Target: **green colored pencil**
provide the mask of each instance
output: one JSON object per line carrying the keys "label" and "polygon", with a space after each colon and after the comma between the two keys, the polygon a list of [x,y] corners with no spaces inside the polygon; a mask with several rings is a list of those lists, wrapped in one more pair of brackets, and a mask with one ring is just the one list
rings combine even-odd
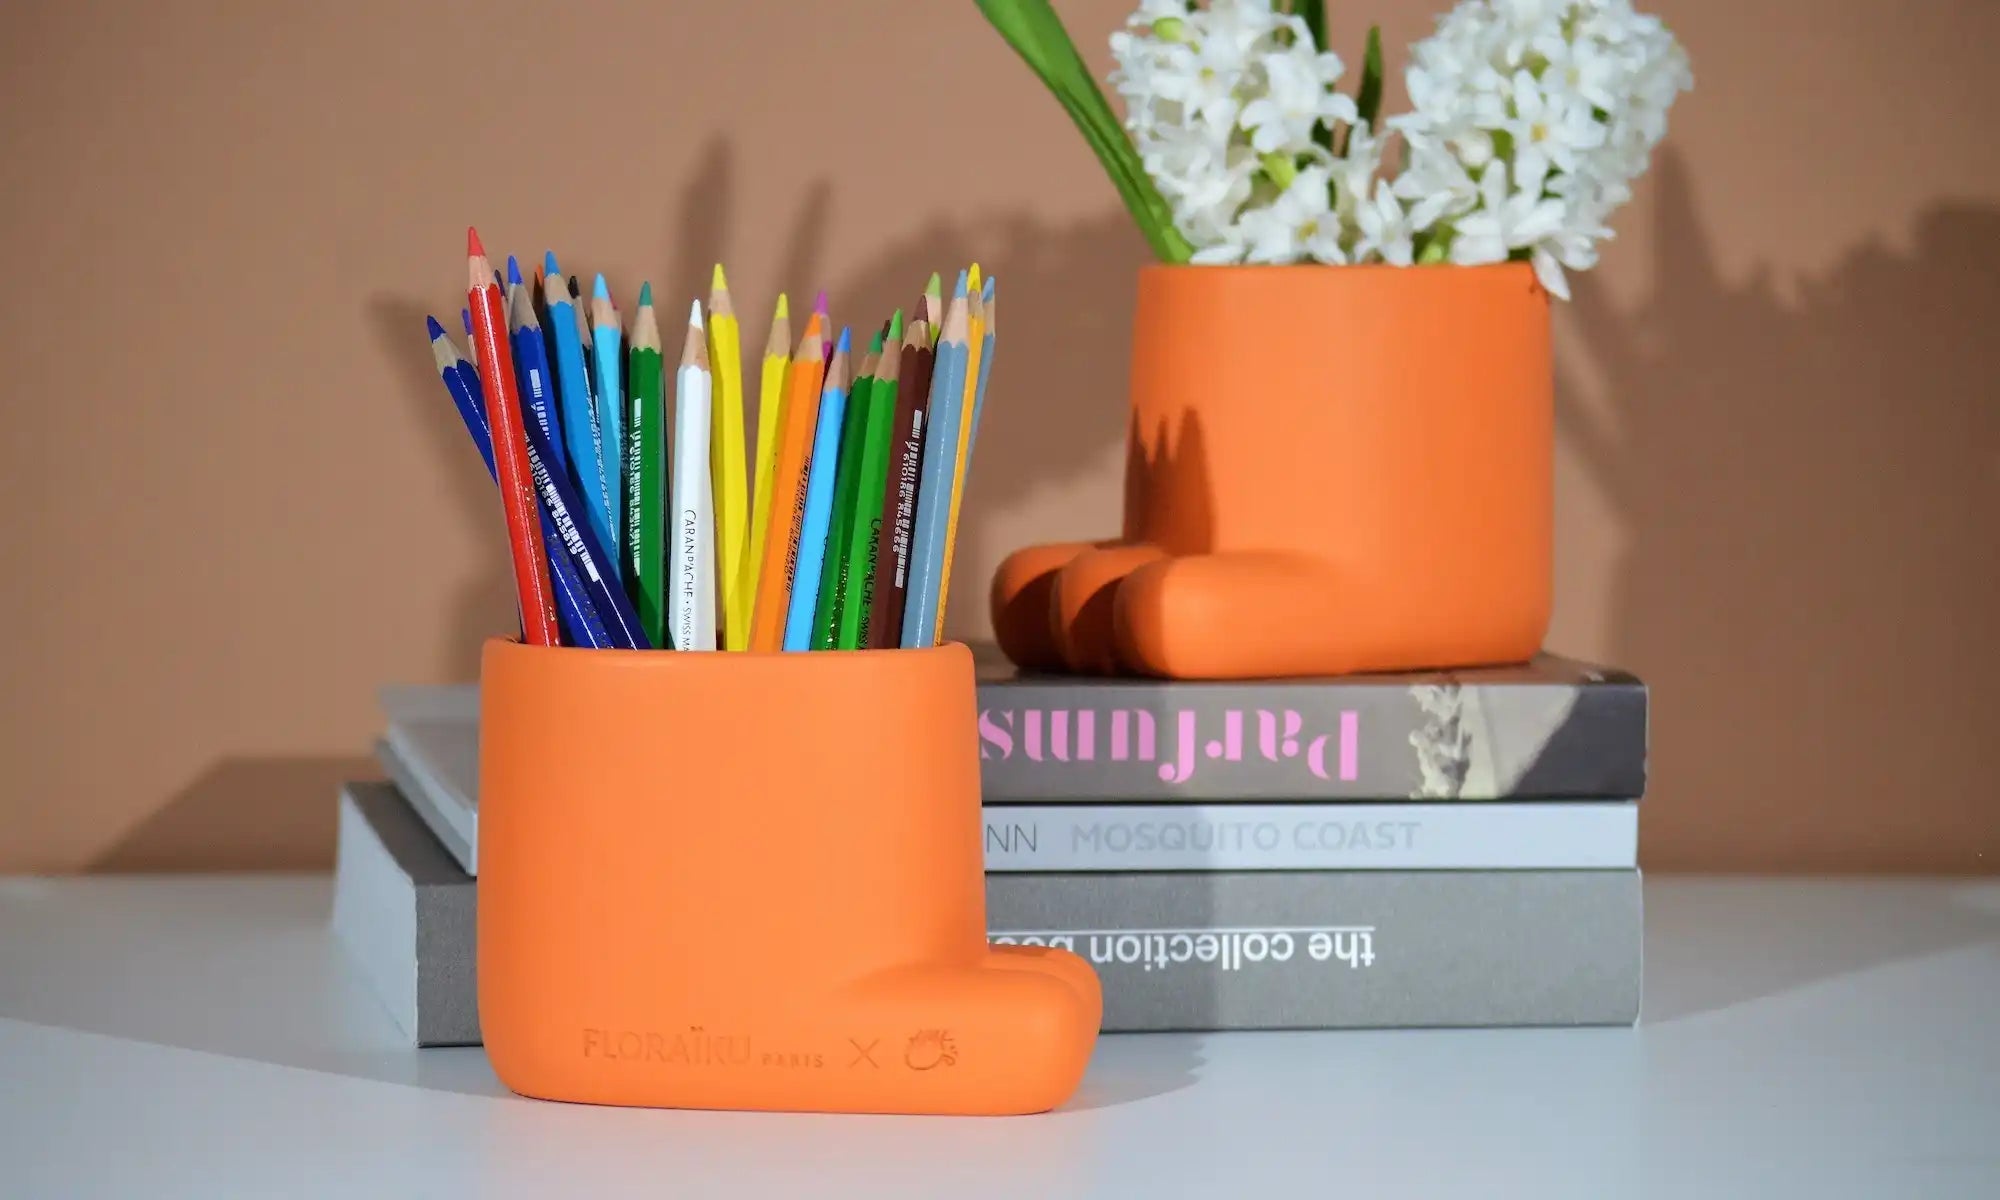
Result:
{"label": "green colored pencil", "polygon": [[943,304],[941,293],[941,276],[936,272],[932,272],[923,293],[922,319],[926,324],[928,331],[927,345],[933,348],[942,326]]}
{"label": "green colored pencil", "polygon": [[670,646],[666,619],[664,502],[666,490],[666,437],[663,398],[663,356],[649,281],[642,286],[629,340],[626,421],[625,503],[627,527],[625,585],[651,645],[663,648]]}
{"label": "green colored pencil", "polygon": [[857,486],[850,496],[847,543],[842,554],[848,579],[840,598],[836,640],[838,649],[866,649],[883,525],[883,509],[897,397],[901,358],[915,346],[930,344],[926,321],[919,319],[903,330],[899,312],[892,328],[874,386],[858,463]]}
{"label": "green colored pencil", "polygon": [[849,388],[842,428],[825,552],[815,609],[812,644],[814,649],[833,649],[837,646],[836,631],[840,602],[848,577],[844,553],[852,511],[851,497],[854,489],[866,419],[876,385],[874,364],[880,357],[881,335],[877,334],[871,341],[869,355],[862,361],[861,372]]}

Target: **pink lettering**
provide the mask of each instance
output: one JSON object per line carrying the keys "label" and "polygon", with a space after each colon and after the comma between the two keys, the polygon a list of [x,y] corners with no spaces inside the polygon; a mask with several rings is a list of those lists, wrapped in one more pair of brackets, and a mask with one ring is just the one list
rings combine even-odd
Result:
{"label": "pink lettering", "polygon": [[1031,762],[1043,762],[1043,712],[1037,709],[1028,709],[1023,715],[1024,722],[1023,735],[1023,750],[1025,755]]}
{"label": "pink lettering", "polygon": [[1196,742],[1195,713],[1184,709],[1177,713],[1178,734],[1174,762],[1163,762],[1157,770],[1158,778],[1167,783],[1181,783],[1190,778],[1193,771]]}
{"label": "pink lettering", "polygon": [[[1111,761],[1153,761],[1156,754],[1155,744],[1156,730],[1153,715],[1145,710],[1119,710],[1112,712]],[[1135,757],[1131,744],[1134,725],[1136,729],[1137,748]]]}
{"label": "pink lettering", "polygon": [[1077,740],[1076,757],[1077,761],[1091,761],[1095,759],[1095,711],[1086,709],[1076,712],[1076,736]]}
{"label": "pink lettering", "polygon": [[1340,719],[1340,735],[1339,772],[1342,781],[1353,782],[1358,776],[1358,713],[1353,710],[1342,711]]}
{"label": "pink lettering", "polygon": [[[977,723],[982,761],[994,756],[1003,761],[1011,757],[1013,746],[1011,730],[1013,715],[1012,710],[1003,710],[998,714],[999,720],[986,710],[981,710]],[[988,747],[994,752],[989,755]]]}
{"label": "pink lettering", "polygon": [[1051,757],[1058,761],[1066,762],[1070,759],[1069,746],[1069,710],[1056,710],[1050,716],[1050,733]]}
{"label": "pink lettering", "polygon": [[1227,710],[1224,716],[1224,738],[1219,741],[1211,741],[1207,744],[1206,753],[1210,759],[1220,758],[1233,762],[1241,761],[1243,734],[1243,723],[1241,711]]}

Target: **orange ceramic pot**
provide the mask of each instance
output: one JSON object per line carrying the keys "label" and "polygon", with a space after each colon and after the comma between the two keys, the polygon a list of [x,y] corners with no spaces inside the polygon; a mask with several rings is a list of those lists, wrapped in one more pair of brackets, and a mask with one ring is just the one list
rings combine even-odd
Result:
{"label": "orange ceramic pot", "polygon": [[1552,377],[1548,296],[1525,263],[1468,268],[1148,266],[1140,275],[1133,347],[1124,529],[1115,540],[1030,547],[1007,558],[992,583],[992,617],[1002,650],[1023,669],[1207,679],[1338,674],[1520,662],[1534,655],[1546,633],[1552,594]]}
{"label": "orange ceramic pot", "polygon": [[483,652],[477,985],[483,1041],[498,1077],[519,1094],[558,1100],[664,1107],[987,1114],[1040,1112],[1063,1102],[1080,1082],[1102,1016],[1097,977],[1079,957],[1057,950],[987,945],[972,660],[965,647],[844,653],[710,654],[546,648],[493,640]]}

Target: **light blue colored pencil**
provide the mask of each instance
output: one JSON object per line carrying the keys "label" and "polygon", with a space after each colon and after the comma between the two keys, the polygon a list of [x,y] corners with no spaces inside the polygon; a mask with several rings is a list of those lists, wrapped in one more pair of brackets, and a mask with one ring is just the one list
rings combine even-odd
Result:
{"label": "light blue colored pencil", "polygon": [[847,366],[851,338],[849,329],[843,328],[829,363],[822,390],[809,467],[806,501],[800,536],[795,579],[802,582],[792,588],[782,645],[785,651],[811,650],[821,574],[827,554],[847,397]]}
{"label": "light blue colored pencil", "polygon": [[602,475],[596,442],[591,432],[597,422],[589,374],[591,369],[583,345],[573,301],[553,250],[545,254],[542,288],[555,362],[557,404],[560,415],[560,427],[570,475],[584,504],[585,516],[601,546],[609,544],[609,529],[598,501]]}
{"label": "light blue colored pencil", "polygon": [[603,275],[596,275],[591,305],[592,347],[595,362],[596,400],[599,415],[601,488],[610,535],[607,549],[614,563],[622,564],[624,553],[623,506],[625,460],[622,327]]}
{"label": "light blue colored pencil", "polygon": [[969,321],[965,277],[962,272],[944,318],[943,331],[936,346],[928,423],[924,431],[917,507],[911,543],[909,577],[901,639],[902,648],[921,648],[935,644],[938,612],[960,424],[965,415],[963,396],[969,353]]}

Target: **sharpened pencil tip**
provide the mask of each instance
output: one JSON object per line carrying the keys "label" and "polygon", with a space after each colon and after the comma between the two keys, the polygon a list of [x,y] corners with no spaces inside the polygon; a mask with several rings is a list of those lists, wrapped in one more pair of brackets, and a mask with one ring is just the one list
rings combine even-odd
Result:
{"label": "sharpened pencil tip", "polygon": [[642,283],[638,299],[639,308],[651,306],[653,302],[650,280]]}
{"label": "sharpened pencil tip", "polygon": [[610,298],[608,287],[604,277],[600,272],[595,278],[593,293],[593,298],[606,300]]}
{"label": "sharpened pencil tip", "polygon": [[472,334],[473,328],[472,320],[470,315],[469,308],[462,308],[461,311],[462,322],[465,333],[469,336]]}
{"label": "sharpened pencil tip", "polygon": [[828,300],[827,293],[822,289],[817,294],[815,302],[814,311],[823,316],[828,315]]}
{"label": "sharpened pencil tip", "polygon": [[930,276],[924,290],[928,296],[937,297],[941,296],[941,277],[939,273],[934,271]]}
{"label": "sharpened pencil tip", "polygon": [[836,348],[836,354],[846,354],[851,352],[851,333],[849,328],[844,326],[839,336]]}
{"label": "sharpened pencil tip", "polygon": [[545,252],[543,271],[545,277],[560,277],[561,273],[556,254],[551,250]]}
{"label": "sharpened pencil tip", "polygon": [[700,301],[696,300],[691,303],[689,325],[693,328],[699,329],[703,327],[703,321]]}
{"label": "sharpened pencil tip", "polygon": [[879,354],[883,349],[885,340],[882,332],[879,330],[872,335],[870,345],[870,354]]}
{"label": "sharpened pencil tip", "polygon": [[981,285],[981,271],[978,263],[974,262],[970,266],[968,276],[968,288],[970,292],[979,292]]}
{"label": "sharpened pencil tip", "polygon": [[900,341],[903,331],[903,311],[899,308],[893,312],[885,344],[891,344]]}
{"label": "sharpened pencil tip", "polygon": [[484,257],[486,252],[475,227],[468,227],[467,251],[469,256]]}
{"label": "sharpened pencil tip", "polygon": [[962,270],[958,274],[954,292],[954,298],[962,298],[967,295],[968,277],[968,271]]}
{"label": "sharpened pencil tip", "polygon": [[524,282],[518,262],[515,256],[509,255],[507,261],[507,282],[511,285],[520,285]]}
{"label": "sharpened pencil tip", "polygon": [[718,262],[714,266],[712,274],[711,287],[713,291],[726,291],[728,287],[723,265]]}
{"label": "sharpened pencil tip", "polygon": [[441,339],[444,335],[444,329],[438,320],[433,316],[427,315],[426,320],[429,337],[433,340]]}
{"label": "sharpened pencil tip", "polygon": [[995,293],[995,277],[989,275],[985,280],[982,295],[982,300],[986,302],[990,303],[994,297]]}
{"label": "sharpened pencil tip", "polygon": [[775,319],[786,321],[789,317],[788,299],[786,294],[781,292],[776,300]]}

